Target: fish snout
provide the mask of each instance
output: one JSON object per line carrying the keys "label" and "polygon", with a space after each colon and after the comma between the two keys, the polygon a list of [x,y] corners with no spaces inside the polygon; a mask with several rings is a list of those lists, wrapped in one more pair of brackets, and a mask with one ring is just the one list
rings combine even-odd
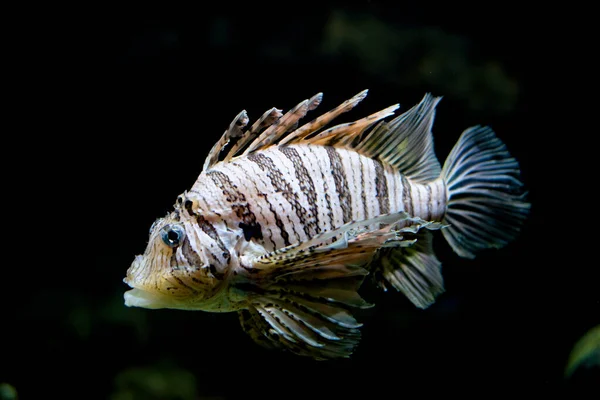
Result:
{"label": "fish snout", "polygon": [[131,265],[127,270],[126,277],[122,281],[127,284],[133,288],[136,280],[135,278],[139,276],[143,267],[143,255],[137,255],[134,259]]}
{"label": "fish snout", "polygon": [[147,266],[143,255],[137,255],[128,270],[126,276],[123,281],[132,288],[124,293],[124,297],[125,305],[129,307],[137,307],[153,309],[166,308],[170,306],[164,297],[148,288],[148,271],[146,270]]}

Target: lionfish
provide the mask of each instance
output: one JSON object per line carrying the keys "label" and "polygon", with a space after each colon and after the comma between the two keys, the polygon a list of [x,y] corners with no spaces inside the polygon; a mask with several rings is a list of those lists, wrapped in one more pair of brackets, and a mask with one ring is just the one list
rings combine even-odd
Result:
{"label": "lionfish", "polygon": [[416,307],[426,308],[444,291],[441,264],[432,250],[433,232],[439,229],[453,250],[461,257],[473,258],[479,250],[502,247],[517,237],[530,208],[520,177],[519,165],[489,127],[474,126],[463,132],[442,167],[434,154],[431,130],[437,105],[441,98],[426,94],[419,104],[388,122],[383,120],[399,108],[397,104],[356,121],[326,128],[333,119],[355,107],[368,94],[366,90],[300,127],[298,121],[322,102],[322,92],[302,102],[285,114],[273,107],[250,126],[246,111],[239,113],[209,153],[194,186],[177,197],[173,211],[153,222],[145,254],[136,256],[124,280],[132,289],[124,294],[126,306],[222,312],[238,311],[242,327],[258,344],[321,360],[350,356],[359,342],[361,325],[351,311],[371,306],[357,292],[369,273],[383,289],[394,288],[404,294]]}

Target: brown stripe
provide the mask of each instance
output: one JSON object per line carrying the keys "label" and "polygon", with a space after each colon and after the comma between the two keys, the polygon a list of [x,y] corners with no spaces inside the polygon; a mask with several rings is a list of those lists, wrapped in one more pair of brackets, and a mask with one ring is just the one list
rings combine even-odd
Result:
{"label": "brown stripe", "polygon": [[[248,156],[248,160],[249,160],[257,164],[261,170],[266,172],[266,175],[269,179],[276,193],[280,193],[290,205],[292,209],[298,217],[300,223],[304,230],[307,237],[310,237],[310,232],[307,226],[307,211],[300,203],[298,195],[293,189],[291,185],[286,181],[284,175],[276,166],[272,159],[261,153],[253,153]],[[298,241],[300,237],[296,232],[294,224],[290,223],[291,228],[295,235]]]}
{"label": "brown stripe", "polygon": [[226,174],[220,171],[211,170],[207,174],[213,181],[217,187],[222,190],[222,191],[226,201],[231,203],[240,202],[245,202],[246,200],[245,195],[238,190],[236,185],[232,182]]}
{"label": "brown stripe", "polygon": [[362,157],[359,153],[358,158],[360,165],[360,188],[357,189],[361,192],[361,200],[363,204],[364,219],[367,219],[369,217],[368,212],[366,193],[365,183],[364,176],[364,165],[362,159]]}
{"label": "brown stripe", "polygon": [[190,217],[196,215],[194,211],[193,210],[193,201],[188,199],[187,198],[184,202],[184,207],[187,211]]}
{"label": "brown stripe", "polygon": [[174,279],[182,286],[189,290],[194,294],[197,294],[198,292],[198,291],[191,287],[185,284],[181,279],[181,278],[174,276],[170,276]]}
{"label": "brown stripe", "polygon": [[389,213],[389,196],[387,182],[382,163],[378,160],[373,160],[375,167],[375,175],[376,197],[378,198],[379,206],[379,210],[380,214],[385,214]]}
{"label": "brown stripe", "polygon": [[339,154],[334,147],[326,146],[325,148],[329,157],[331,168],[331,173],[333,177],[339,199],[339,204],[343,214],[343,223],[346,223],[352,220],[352,204],[351,197],[346,176],[344,171],[342,162]]}
{"label": "brown stripe", "polygon": [[213,225],[209,222],[201,215],[197,215],[196,219],[197,219],[198,224],[203,231],[216,242],[222,252],[222,255],[229,263],[230,259],[230,255],[229,251],[220,238]]}
{"label": "brown stripe", "polygon": [[[267,194],[260,191],[259,190],[255,180],[251,175],[249,175],[247,169],[242,169],[246,174],[248,181],[252,182],[254,186],[254,191],[257,197],[262,197],[264,202],[263,204],[267,204],[271,207],[269,202],[267,198]],[[271,248],[274,249],[277,247],[275,242],[273,239],[273,232],[271,228],[270,230],[269,224],[266,224],[265,229],[268,239],[271,244]],[[264,208],[260,204],[262,203],[257,201],[257,205],[259,209],[259,213],[261,216],[261,220],[265,220],[266,217],[263,212]],[[265,245],[266,243],[263,241]]]}
{"label": "brown stripe", "polygon": [[[294,165],[296,179],[297,179],[301,190],[307,197],[310,211],[310,215],[306,215],[306,219],[304,229],[308,238],[310,238],[321,231],[318,222],[317,195],[315,190],[314,183],[297,150],[291,147],[283,147],[278,150],[285,155]],[[301,217],[296,210],[296,213],[300,219]]]}
{"label": "brown stripe", "polygon": [[[176,253],[176,249],[173,249],[173,251],[170,262],[170,265],[172,269],[177,270],[180,268],[178,262]],[[193,293],[197,293],[197,291],[191,287],[187,285],[178,277],[171,274],[170,277],[177,281],[182,287],[184,287],[189,290]]]}
{"label": "brown stripe", "polygon": [[413,213],[412,195],[411,190],[410,182],[408,180],[404,175],[405,174],[400,174],[403,188],[403,192],[402,195],[403,197],[404,211],[410,215],[410,216],[414,216]]}
{"label": "brown stripe", "polygon": [[[319,168],[321,175],[321,181],[323,185],[324,195],[324,199],[327,209],[327,214],[329,221],[330,227],[332,230],[335,226],[334,221],[334,217],[331,205],[331,199],[329,195],[329,189],[325,175],[323,169]],[[313,147],[308,147],[309,152],[316,158],[320,158],[321,153],[316,153],[313,151]]]}
{"label": "brown stripe", "polygon": [[[267,199],[267,203],[269,206],[269,208],[273,215],[275,220],[276,226],[279,228],[281,237],[282,237],[284,242],[284,246],[288,246],[292,244],[290,243],[289,239],[289,235],[285,227],[283,222],[270,202]],[[265,194],[265,198],[266,200],[266,196]]]}
{"label": "brown stripe", "polygon": [[203,266],[203,262],[199,255],[195,252],[193,248],[191,247],[190,240],[186,238],[183,242],[181,248],[182,252],[182,256],[188,264],[196,269],[198,269]]}
{"label": "brown stripe", "polygon": [[240,221],[239,226],[244,232],[245,238],[248,242],[252,237],[262,239],[262,230],[260,224],[257,222],[255,214],[252,212],[251,207],[246,200],[246,197],[229,178],[227,175],[220,171],[214,171],[214,170],[207,173],[211,178],[217,187],[222,190],[225,200],[230,203],[233,203],[231,207],[234,212]]}

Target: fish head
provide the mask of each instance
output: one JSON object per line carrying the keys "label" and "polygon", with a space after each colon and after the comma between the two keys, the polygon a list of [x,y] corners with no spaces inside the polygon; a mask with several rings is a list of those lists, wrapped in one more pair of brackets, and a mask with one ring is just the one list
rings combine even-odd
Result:
{"label": "fish head", "polygon": [[214,296],[222,282],[213,275],[209,264],[201,246],[196,244],[194,229],[191,223],[179,220],[177,213],[173,213],[167,217],[156,220],[150,230],[149,240],[144,254],[136,256],[128,270],[124,282],[132,288],[124,294],[125,305],[153,309],[165,308],[182,309],[199,309],[199,304]]}

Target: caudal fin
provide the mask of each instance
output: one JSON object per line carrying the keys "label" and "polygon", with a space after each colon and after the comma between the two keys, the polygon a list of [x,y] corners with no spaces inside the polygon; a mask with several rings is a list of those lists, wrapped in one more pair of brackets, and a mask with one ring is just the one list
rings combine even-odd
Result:
{"label": "caudal fin", "polygon": [[522,189],[523,185],[519,178],[520,172],[518,163],[509,153],[504,143],[499,140],[490,128],[477,126],[464,131],[448,157],[442,169],[442,177],[446,183],[448,198],[447,209],[444,222],[450,226],[442,230],[444,236],[455,252],[462,257],[473,258],[478,251],[487,248],[501,248],[516,237],[529,212],[530,204],[525,201],[525,194]]}

